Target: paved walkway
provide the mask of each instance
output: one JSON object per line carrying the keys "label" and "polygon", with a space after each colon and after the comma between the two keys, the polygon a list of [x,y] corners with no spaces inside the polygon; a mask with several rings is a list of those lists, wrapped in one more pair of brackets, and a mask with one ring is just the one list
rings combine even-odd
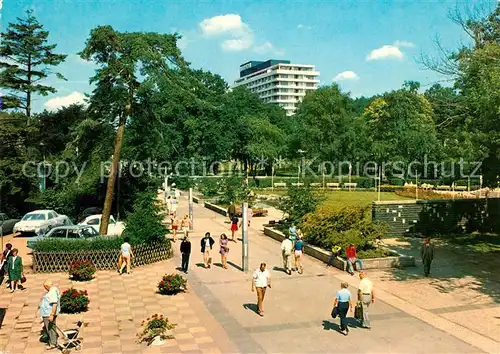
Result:
{"label": "paved walkway", "polygon": [[[265,218],[254,218],[249,234],[250,268],[255,269],[262,260],[272,269],[273,287],[266,295],[265,306],[266,316],[261,318],[255,314],[255,294],[250,291],[251,273],[245,274],[238,269],[241,262],[241,242],[231,245],[229,261],[234,265],[227,270],[217,266],[209,270],[201,268],[202,254],[195,252],[192,256],[191,270],[188,276],[193,288],[216,318],[224,327],[239,350],[244,353],[288,353],[311,352],[392,353],[500,353],[500,343],[488,337],[489,333],[498,331],[498,326],[471,330],[446,318],[464,310],[464,308],[454,308],[453,302],[438,314],[412,303],[413,297],[406,299],[391,291],[390,287],[379,287],[377,272],[373,274],[378,293],[376,302],[371,311],[373,330],[353,329],[347,338],[334,331],[339,328],[337,323],[332,323],[330,316],[334,295],[342,279],[352,284],[351,292],[355,293],[359,279],[335,269],[326,270],[322,263],[308,257],[304,260],[305,274],[288,276],[279,269],[281,262],[279,243],[263,235],[260,230],[262,223],[275,216]],[[226,218],[195,204],[195,229],[191,238],[195,250],[201,236],[206,230],[216,236],[230,229]],[[433,280],[422,280],[420,293],[429,298],[439,295],[428,283]]]}

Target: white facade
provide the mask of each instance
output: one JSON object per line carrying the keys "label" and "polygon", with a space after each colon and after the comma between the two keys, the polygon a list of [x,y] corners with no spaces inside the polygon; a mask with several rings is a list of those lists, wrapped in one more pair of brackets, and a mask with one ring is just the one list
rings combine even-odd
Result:
{"label": "white facade", "polygon": [[319,82],[318,77],[320,73],[316,71],[314,65],[309,65],[285,63],[279,63],[239,78],[235,82],[234,87],[245,85],[251,92],[256,93],[264,102],[278,104],[285,109],[288,115],[293,115],[297,107],[307,92],[317,89]]}

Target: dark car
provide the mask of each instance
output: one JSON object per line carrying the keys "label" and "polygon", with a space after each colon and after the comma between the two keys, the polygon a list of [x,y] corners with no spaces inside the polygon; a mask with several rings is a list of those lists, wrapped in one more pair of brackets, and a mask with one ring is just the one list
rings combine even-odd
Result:
{"label": "dark car", "polygon": [[77,224],[81,222],[91,215],[102,214],[102,209],[97,207],[91,207],[86,209],[78,216],[77,220]]}
{"label": "dark car", "polygon": [[6,213],[0,213],[0,234],[7,235],[11,234],[13,230],[14,225],[21,220],[19,219],[12,219],[8,217]]}

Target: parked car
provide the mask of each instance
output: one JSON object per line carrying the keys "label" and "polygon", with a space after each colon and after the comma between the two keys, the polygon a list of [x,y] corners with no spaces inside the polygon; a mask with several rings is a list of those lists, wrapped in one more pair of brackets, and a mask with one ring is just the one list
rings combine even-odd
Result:
{"label": "parked car", "polygon": [[102,213],[102,209],[98,207],[91,207],[86,209],[78,216],[77,223],[81,223],[82,222],[88,217],[93,215],[100,214]]}
{"label": "parked car", "polygon": [[47,234],[38,236],[31,239],[27,241],[27,247],[33,249],[35,244],[42,239],[50,238],[67,239],[71,240],[80,239],[85,239],[89,238],[98,237],[99,233],[95,231],[92,226],[80,225],[73,225],[71,226],[64,226],[56,227],[50,230]]}
{"label": "parked car", "polygon": [[14,219],[10,218],[4,213],[0,213],[0,234],[4,235],[8,235],[12,233],[13,233],[13,229],[15,224],[21,220],[19,219]]}
{"label": "parked car", "polygon": [[65,215],[58,215],[55,211],[51,210],[37,210],[26,214],[19,222],[14,225],[13,232],[15,233],[19,232],[23,236],[33,236],[47,233],[51,229],[58,226],[68,226],[73,224],[69,218]]}
{"label": "parked car", "polygon": [[[125,228],[125,224],[122,222],[117,222],[113,216],[110,216],[107,235],[116,235],[120,236]],[[79,223],[78,225],[89,225],[93,227],[98,233],[100,226],[101,222],[102,214],[95,214],[97,215],[88,216],[84,221]]]}

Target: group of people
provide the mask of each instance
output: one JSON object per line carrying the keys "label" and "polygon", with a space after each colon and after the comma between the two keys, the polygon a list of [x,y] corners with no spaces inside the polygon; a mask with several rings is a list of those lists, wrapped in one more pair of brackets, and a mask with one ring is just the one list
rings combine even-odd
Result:
{"label": "group of people", "polygon": [[[210,232],[206,232],[204,236],[200,242],[200,247],[203,257],[204,266],[207,270],[211,268],[212,260],[212,253],[215,241],[211,235]],[[191,253],[191,243],[187,234],[183,239],[180,246],[181,258],[181,269],[184,273],[188,273],[190,255]],[[221,264],[222,268],[227,269],[227,258],[229,251],[229,240],[226,234],[222,233],[219,239],[219,252],[221,259]]]}
{"label": "group of people", "polygon": [[8,278],[6,282],[8,287],[12,293],[19,289],[24,289],[21,283],[23,283],[26,279],[23,272],[23,265],[22,258],[18,254],[18,249],[14,248],[11,243],[7,243],[4,252],[3,250],[0,266],[0,285],[2,285],[5,279],[6,275]]}
{"label": "group of people", "polygon": [[[302,259],[304,252],[304,243],[302,239],[302,235],[298,229],[293,224],[289,229],[289,237],[283,240],[281,245],[281,249],[283,262],[283,269],[288,275],[292,275],[292,271],[296,271],[300,274],[304,273],[303,272]],[[294,260],[294,267],[291,266],[292,255]]]}
{"label": "group of people", "polygon": [[[351,243],[346,249],[345,255],[347,270],[351,275],[354,275],[354,269],[359,271],[363,269],[363,263],[361,259],[357,258],[357,253],[355,245]],[[339,245],[332,246],[332,252],[327,263],[327,267],[333,266],[334,260],[342,256],[342,249]]]}

